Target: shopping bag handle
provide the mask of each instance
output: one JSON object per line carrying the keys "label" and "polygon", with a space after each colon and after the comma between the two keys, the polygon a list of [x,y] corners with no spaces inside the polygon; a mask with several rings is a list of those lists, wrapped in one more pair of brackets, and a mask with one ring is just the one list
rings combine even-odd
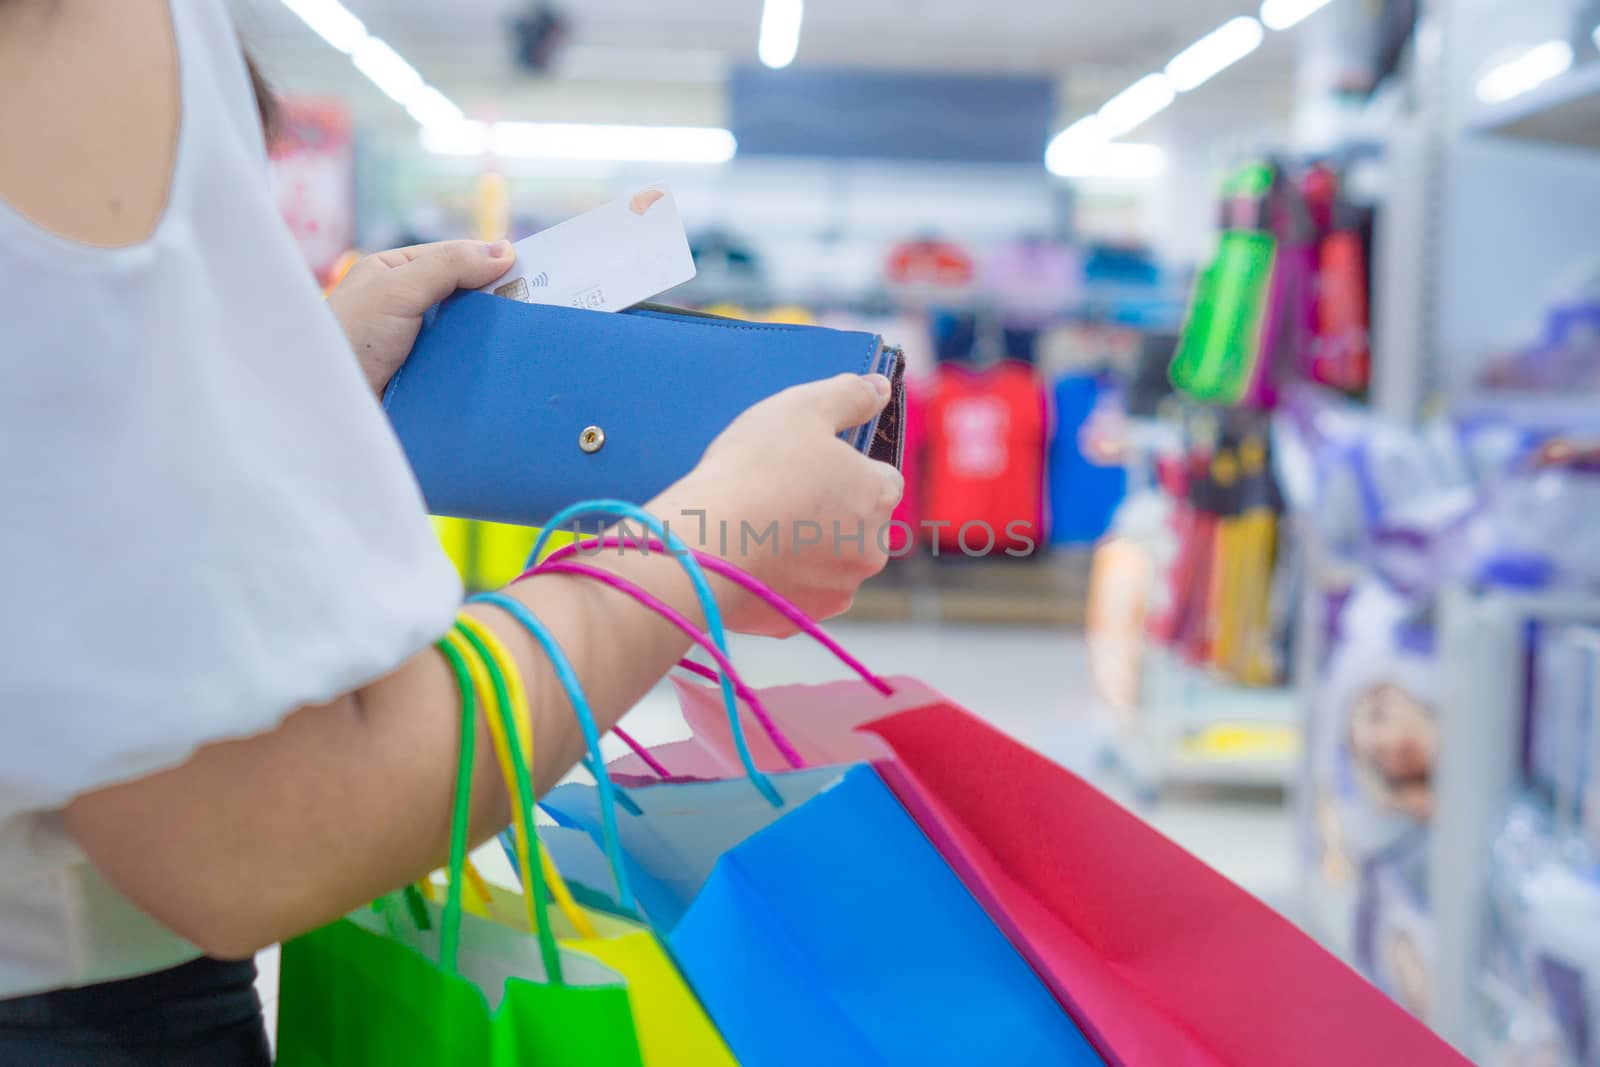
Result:
{"label": "shopping bag handle", "polygon": [[549,629],[521,603],[501,593],[485,593],[473,598],[475,602],[493,604],[509,614],[531,635],[544,651],[568,697],[589,749],[589,755],[585,761],[596,780],[607,856],[612,867],[618,893],[618,903],[625,911],[636,912],[637,905],[622,857],[615,807],[621,791],[606,775],[600,753],[598,733],[590,706],[570,661]]}
{"label": "shopping bag handle", "polygon": [[[637,584],[614,573],[582,563],[567,562],[553,557],[539,566],[535,573],[563,573],[584,576],[600,582],[632,598],[673,625],[709,654],[722,673],[718,675],[707,671],[715,681],[725,677],[731,682],[736,694],[745,701],[765,733],[788,764],[794,769],[803,769],[806,763],[774,721],[757,694],[744,683],[726,655],[684,615]],[[736,705],[729,710],[730,716],[737,716],[738,709]],[[633,747],[632,739],[624,738]],[[661,774],[660,766],[653,767]]]}
{"label": "shopping bag handle", "polygon": [[[659,539],[651,543],[666,545],[662,550],[676,560],[688,576],[706,619],[706,630],[718,649],[727,655],[727,640],[720,610],[700,562],[677,535],[673,534],[661,520],[635,505],[615,500],[596,500],[572,505],[553,516],[542,530],[532,550],[524,576],[534,572],[553,534],[563,526],[590,514],[636,521]],[[732,683],[724,677],[721,683],[724,701],[730,712],[730,729],[736,750],[750,780],[775,808],[784,804],[776,788],[756,766],[748,746],[739,717],[731,713],[737,706]],[[590,752],[591,770],[598,782],[609,784],[593,718],[585,702],[580,718]],[[498,594],[488,594],[480,598],[496,603],[514,614],[531,615],[516,601]],[[603,819],[612,805],[606,787],[600,790]],[[611,830],[616,829],[613,810],[609,815]]]}
{"label": "shopping bag handle", "polygon": [[[510,797],[514,824],[520,824],[525,847],[517,852],[519,873],[526,888],[542,878],[557,906],[581,938],[597,937],[593,924],[578,907],[570,890],[538,836],[534,814],[536,801],[531,786],[534,744],[528,699],[515,660],[492,630],[477,620],[463,614],[458,622],[486,667],[494,686],[497,715],[488,719],[497,756]],[[465,869],[470,886],[475,873],[469,856]],[[539,929],[535,916],[530,912],[529,931]],[[524,898],[530,905],[538,899],[532,892],[525,892]],[[535,874],[531,857],[537,855],[541,871]]]}
{"label": "shopping bag handle", "polygon": [[[730,580],[773,609],[832,654],[846,666],[884,696],[893,695],[893,687],[854,656],[795,604],[746,571],[716,555],[696,550],[687,550],[704,569]],[[623,538],[612,535],[597,540],[579,541],[561,547],[524,573],[523,578],[539,573],[546,566],[560,562],[575,554],[583,554],[590,545],[597,549],[626,547],[627,543]],[[649,551],[663,553],[668,550],[658,541],[650,540],[645,546]],[[698,672],[712,681],[718,678],[701,668]],[[694,666],[683,664],[689,669],[694,670]]]}
{"label": "shopping bag handle", "polygon": [[[509,741],[507,722],[510,700],[506,679],[479,636],[471,632],[463,618],[458,620],[449,639],[461,654],[474,687],[486,705],[484,715],[512,802],[513,821],[517,828],[518,859],[523,869],[524,891],[529,913],[529,923],[538,940],[543,964],[551,981],[557,985],[563,982],[559,953],[549,919],[544,880],[530,877],[528,822],[519,803],[529,776],[518,745]],[[462,870],[450,869],[451,889],[458,877],[464,877],[464,861]]]}
{"label": "shopping bag handle", "polygon": [[[436,645],[450,668],[458,690],[461,708],[456,789],[452,809],[448,867],[449,873],[440,939],[440,967],[448,975],[458,974],[458,955],[462,908],[463,872],[467,856],[467,841],[470,830],[471,799],[475,744],[476,702],[473,684],[464,657],[451,642],[442,638]],[[421,917],[426,918],[425,908]]]}

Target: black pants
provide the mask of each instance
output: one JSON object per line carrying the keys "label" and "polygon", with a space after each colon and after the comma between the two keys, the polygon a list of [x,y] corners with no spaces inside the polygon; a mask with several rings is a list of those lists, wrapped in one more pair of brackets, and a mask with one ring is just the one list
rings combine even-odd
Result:
{"label": "black pants", "polygon": [[0,1001],[0,1065],[7,1067],[270,1067],[271,1058],[254,983],[257,974],[253,961],[231,962],[201,959],[174,969],[127,980]]}

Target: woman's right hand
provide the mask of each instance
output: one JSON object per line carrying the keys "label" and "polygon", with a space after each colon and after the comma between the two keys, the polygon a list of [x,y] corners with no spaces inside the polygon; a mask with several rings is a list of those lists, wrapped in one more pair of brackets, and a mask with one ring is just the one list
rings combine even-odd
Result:
{"label": "woman's right hand", "polygon": [[[882,376],[843,375],[790,388],[750,408],[729,425],[708,448],[697,467],[649,506],[692,547],[718,554],[753,574],[815,618],[828,618],[847,609],[862,582],[883,569],[887,559],[888,524],[905,486],[896,468],[868,458],[839,437],[839,433],[867,423],[886,406],[891,384]],[[725,588],[719,598],[729,627],[744,632],[784,636],[793,630],[781,617],[744,595]]]}

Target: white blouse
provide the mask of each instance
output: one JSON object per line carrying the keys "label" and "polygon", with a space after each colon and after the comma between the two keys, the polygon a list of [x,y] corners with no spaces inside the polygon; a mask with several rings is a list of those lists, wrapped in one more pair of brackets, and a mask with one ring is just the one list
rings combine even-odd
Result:
{"label": "white blouse", "polygon": [[447,630],[462,598],[459,580],[432,533],[413,477],[382,412],[273,204],[257,112],[236,37],[219,0],[173,0],[171,7],[180,60],[182,121],[168,207],[153,236],[136,246],[99,250],[46,233],[0,203],[0,753],[0,997],[134,975],[171,966],[199,954],[108,887],[61,828],[59,810],[75,795],[176,766],[204,744],[271,731],[293,708],[331,698],[389,672]]}

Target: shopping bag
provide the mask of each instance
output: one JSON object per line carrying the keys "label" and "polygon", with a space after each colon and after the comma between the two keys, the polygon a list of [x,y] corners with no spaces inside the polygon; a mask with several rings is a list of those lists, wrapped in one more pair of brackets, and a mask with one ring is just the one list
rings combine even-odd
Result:
{"label": "shopping bag", "polygon": [[[985,908],[1083,1027],[1107,1061],[1130,1067],[1264,1067],[1383,1063],[1459,1065],[1462,1058],[1409,1015],[1271,910],[1151,829],[1084,781],[940,697],[908,710],[890,710],[934,691],[896,679],[875,679],[907,693],[885,696],[868,671],[861,680],[748,692],[788,744],[843,760],[867,759]],[[686,712],[697,724],[694,745],[727,762],[725,729],[703,729],[712,690],[680,682]],[[776,753],[755,736],[751,746],[762,769],[777,769]],[[738,780],[656,788],[735,791]],[[654,791],[635,789],[636,800]]]}
{"label": "shopping bag", "polygon": [[[747,749],[739,754],[748,776],[739,782],[685,783],[633,790],[614,813],[626,873],[641,906],[668,943],[742,1063],[847,1062],[1098,1062],[1078,1032],[867,766],[766,776],[754,774]],[[545,799],[545,809],[601,841],[612,835],[603,806],[610,785],[564,786]],[[772,1005],[781,1001],[787,1018],[814,1024],[779,1031],[771,1025]],[[714,629],[721,628],[702,578],[702,605]],[[876,902],[899,895],[908,899],[887,910]],[[729,724],[736,747],[743,747],[742,730]]]}
{"label": "shopping bag", "polygon": [[[880,718],[872,714],[884,699],[861,682],[809,687],[815,699],[805,700],[799,686],[766,707],[783,731],[797,718],[834,753],[889,751],[873,765],[965,883],[1079,1023],[1107,1061],[1130,1067],[1235,1067],[1364,1063],[1457,1064],[1463,1061],[1419,1023],[1275,913],[1146,826],[1088,784],[944,700]],[[696,743],[713,752],[723,743],[715,734]]]}
{"label": "shopping bag", "polygon": [[[745,780],[652,785],[630,791],[641,812],[621,814],[619,831],[640,900],[743,1065],[836,1064],[1100,1063],[1076,1027],[969,893],[869,764],[772,775],[786,799],[777,810]],[[548,795],[544,806],[559,819],[597,836],[602,832],[594,787],[568,784]],[[766,822],[752,834],[743,832],[749,822]]]}
{"label": "shopping bag", "polygon": [[[504,780],[510,788],[514,820],[510,857],[520,876],[525,893],[513,894],[481,883],[477,913],[522,931],[547,922],[558,944],[605,965],[623,978],[645,1067],[732,1067],[736,1062],[662,945],[644,925],[578,904],[557,867],[542,850],[544,833],[535,829],[531,775],[533,737],[522,724],[532,721],[515,661],[491,631],[476,620],[464,617],[459,624],[465,639],[487,666],[494,697],[487,719]],[[510,606],[560,656],[554,638],[526,609],[504,597],[492,595],[481,599]],[[566,687],[579,715],[593,718],[581,689],[574,684]],[[543,881],[556,901],[556,910],[540,909]],[[558,675],[564,683],[576,680],[562,655],[558,661]]]}
{"label": "shopping bag", "polygon": [[1086,782],[949,703],[892,715],[865,727],[891,746],[895,758],[886,765],[900,795],[1017,941],[1027,944],[1029,957],[1127,1067],[1189,1064],[1234,1067],[1346,1067],[1351,1064],[1462,1065],[1467,1062],[1424,1026],[1276,913],[1165,838]]}
{"label": "shopping bag", "polygon": [[619,975],[596,960],[557,946],[546,929],[533,939],[501,924],[462,913],[471,789],[473,738],[477,702],[466,662],[449,640],[440,645],[455,674],[462,701],[461,758],[454,804],[447,900],[442,908],[411,889],[382,897],[371,906],[285,944],[281,956],[277,1062],[284,1067],[480,1067],[520,1067],[527,1064],[640,1066],[641,1062],[627,991]]}
{"label": "shopping bag", "polygon": [[[626,875],[644,914],[662,936],[741,1063],[749,1065],[830,1064],[1101,1063],[1079,1030],[959,880],[870,764],[771,774],[748,772],[740,780],[669,782],[630,789],[608,827],[601,800],[616,788],[601,772],[597,786],[569,784],[552,791],[541,805],[562,824],[582,829],[599,843],[616,834]],[[616,575],[572,564],[614,587],[648,601],[649,594]],[[657,600],[655,605],[681,626],[689,623]],[[721,629],[713,605],[703,605],[714,630]],[[743,734],[734,717],[729,729],[737,743]],[[713,643],[725,659],[725,641]]]}

